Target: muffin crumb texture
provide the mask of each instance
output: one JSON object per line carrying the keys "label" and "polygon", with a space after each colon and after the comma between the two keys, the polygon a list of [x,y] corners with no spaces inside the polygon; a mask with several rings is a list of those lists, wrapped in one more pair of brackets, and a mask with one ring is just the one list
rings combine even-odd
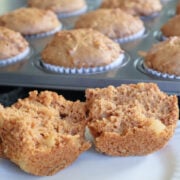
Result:
{"label": "muffin crumb texture", "polygon": [[85,105],[79,101],[73,102],[67,100],[62,96],[61,96],[56,93],[48,91],[43,91],[39,93],[36,91],[31,91],[29,97],[21,99],[10,107],[5,108],[0,105],[0,132],[2,155],[16,164],[23,170],[29,173],[40,176],[51,175],[68,166],[77,159],[78,155],[90,148],[90,143],[84,139],[84,133],[86,124]]}
{"label": "muffin crumb texture", "polygon": [[110,86],[106,88],[86,89],[86,97],[87,105],[89,108],[89,115],[88,113],[89,120],[88,127],[94,138],[95,147],[99,152],[114,156],[146,155],[160,149],[165,146],[168,141],[172,136],[177,122],[179,113],[177,100],[177,96],[170,96],[160,91],[157,85],[150,83],[141,83],[137,84],[124,85],[117,87]]}

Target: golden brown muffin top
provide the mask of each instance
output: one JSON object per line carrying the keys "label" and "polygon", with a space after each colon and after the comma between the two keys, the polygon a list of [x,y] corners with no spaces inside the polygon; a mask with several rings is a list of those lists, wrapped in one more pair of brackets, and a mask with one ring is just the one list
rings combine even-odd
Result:
{"label": "golden brown muffin top", "polygon": [[20,33],[16,32],[5,27],[0,26],[0,60],[1,60],[5,59],[10,58],[17,55],[21,53],[29,46],[27,41],[24,39]]}
{"label": "golden brown muffin top", "polygon": [[166,22],[161,28],[161,30],[164,36],[168,37],[173,36],[180,36],[180,29],[179,31],[180,27],[180,22],[179,24],[180,20],[180,15],[177,15],[173,17]]}
{"label": "golden brown muffin top", "polygon": [[85,14],[81,16],[80,17],[77,21],[75,25],[75,28],[91,28],[99,31],[104,34],[113,39],[116,39],[125,37],[133,35],[144,29],[144,26],[142,21],[137,17],[131,16],[133,15],[128,14],[120,9],[97,9],[99,10],[92,11]]}
{"label": "golden brown muffin top", "polygon": [[102,3],[101,7],[104,8],[120,8],[124,10],[133,15],[144,16],[149,16],[160,11],[162,8],[162,4],[161,6],[160,0],[127,0],[104,0]]}
{"label": "golden brown muffin top", "polygon": [[172,37],[168,39],[167,40],[154,45],[153,46],[148,52],[144,54],[145,64],[150,68],[158,71],[164,73],[173,74],[179,76],[180,76],[180,50],[179,52],[180,46],[180,37]]}
{"label": "golden brown muffin top", "polygon": [[84,68],[100,66],[104,66],[111,63],[116,60],[118,59],[118,58],[123,52],[118,44],[114,42],[110,39],[99,32],[91,29],[77,29],[75,30],[68,30],[62,31],[57,33],[52,40],[45,48],[42,52],[42,58],[44,62],[49,64],[66,67],[75,68],[80,68],[84,67]]}
{"label": "golden brown muffin top", "polygon": [[55,13],[49,10],[45,10],[34,8],[20,8],[8,13],[1,16],[0,17],[0,25],[11,29],[21,33],[21,34],[25,35],[29,35],[47,32],[55,29],[60,26],[61,26],[61,24],[55,14]]}
{"label": "golden brown muffin top", "polygon": [[84,8],[86,6],[86,2],[83,0],[28,0],[28,6],[31,7],[35,7],[37,8],[51,10],[55,12],[55,13],[59,13],[70,12],[78,10]]}

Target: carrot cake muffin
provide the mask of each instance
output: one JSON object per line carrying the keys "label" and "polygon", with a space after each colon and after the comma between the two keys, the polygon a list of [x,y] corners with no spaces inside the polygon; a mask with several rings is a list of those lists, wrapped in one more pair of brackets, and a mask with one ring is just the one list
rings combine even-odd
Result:
{"label": "carrot cake muffin", "polygon": [[175,16],[170,19],[161,27],[161,31],[164,37],[179,36],[180,36],[180,15],[177,15]]}
{"label": "carrot cake muffin", "polygon": [[23,35],[31,35],[31,36],[35,35],[35,37],[48,35],[53,34],[61,29],[61,25],[62,26],[54,12],[53,12],[49,10],[45,10],[34,8],[20,8],[8,13],[1,16],[0,17],[0,26],[3,26],[11,29],[15,31],[19,32]]}
{"label": "carrot cake muffin", "polygon": [[85,151],[90,147],[90,143],[84,139],[84,134],[86,123],[86,113],[85,104],[79,101],[73,102],[65,100],[64,98],[56,93],[48,91],[44,91],[38,94],[37,91],[31,91],[29,97],[19,101],[10,107],[5,108],[0,105],[0,136],[2,143],[2,147],[5,157],[9,159],[16,164],[23,170],[28,173],[40,176],[51,175],[68,166],[76,160],[81,153]]}
{"label": "carrot cake muffin", "polygon": [[96,149],[102,153],[113,156],[121,156],[144,155],[151,153],[160,149],[165,146],[173,134],[178,120],[178,105],[176,96],[169,96],[161,91],[156,84],[150,83],[140,83],[136,84],[123,85],[116,87],[110,86],[106,88],[86,89],[86,102],[89,109],[89,115],[88,113],[89,121],[88,126],[92,135],[93,135]]}
{"label": "carrot cake muffin", "polygon": [[97,9],[99,10],[92,11],[85,14],[81,16],[80,17],[77,21],[75,25],[75,28],[92,28],[99,31],[104,34],[110,38],[114,40],[116,40],[121,43],[136,39],[137,38],[141,37],[144,33],[145,29],[143,23],[140,19],[139,17],[135,17],[125,12],[120,9]]}
{"label": "carrot cake muffin", "polygon": [[67,30],[61,31],[56,34],[52,40],[44,49],[41,54],[43,66],[47,69],[51,70],[55,72],[66,73],[86,73],[101,72],[113,68],[122,63],[122,59],[124,58],[124,53],[118,44],[99,32],[91,29],[77,29],[73,30]]}
{"label": "carrot cake muffin", "polygon": [[172,37],[155,45],[146,53],[142,54],[144,61],[145,69],[149,72],[159,77],[164,77],[175,78],[180,79],[180,50],[180,37]]}
{"label": "carrot cake muffin", "polygon": [[20,33],[16,32],[5,27],[0,26],[0,66],[7,65],[18,61],[23,59],[29,52],[30,51],[28,42],[24,39]]}
{"label": "carrot cake muffin", "polygon": [[101,8],[120,8],[133,15],[142,16],[151,16],[158,13],[162,8],[162,4],[161,6],[160,0],[127,0],[104,0],[102,3]]}
{"label": "carrot cake muffin", "polygon": [[42,9],[51,10],[55,12],[58,16],[60,18],[72,16],[78,15],[85,12],[87,9],[86,1],[84,0],[49,0],[28,0],[28,6],[30,7],[34,7]]}

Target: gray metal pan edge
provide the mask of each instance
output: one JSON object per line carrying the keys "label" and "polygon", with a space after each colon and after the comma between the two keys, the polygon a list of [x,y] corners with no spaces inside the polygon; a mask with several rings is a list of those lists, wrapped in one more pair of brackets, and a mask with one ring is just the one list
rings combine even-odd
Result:
{"label": "gray metal pan edge", "polygon": [[[31,47],[31,53],[27,59],[15,64],[4,67],[0,67],[0,85],[17,86],[29,87],[38,88],[40,87],[49,89],[50,88],[76,90],[84,90],[85,88],[96,87],[104,87],[109,85],[113,85],[117,86],[121,84],[143,82],[152,82],[157,83],[162,90],[171,94],[175,94],[180,95],[180,80],[174,80],[162,78],[158,78],[154,76],[147,74],[144,70],[141,64],[141,60],[138,55],[138,51],[147,51],[154,43],[158,43],[160,34],[159,31],[160,27],[170,18],[173,16],[177,2],[177,0],[173,0],[169,1],[164,1],[163,6],[164,7],[162,11],[159,15],[154,18],[144,19],[144,23],[146,27],[146,31],[143,37],[137,40],[127,43],[121,44],[122,49],[126,50],[126,55],[125,60],[128,62],[122,67],[118,67],[112,70],[102,73],[87,75],[73,75],[57,74],[48,72],[43,70],[40,65],[38,58],[39,54],[43,48],[50,40],[52,36],[46,38],[32,39],[29,40]],[[19,0],[14,0],[13,2],[10,0],[0,0],[0,15],[4,13],[20,7],[26,6],[27,1]],[[73,28],[73,22],[79,17],[71,17],[73,18],[62,19],[63,24],[65,29]],[[89,10],[92,10],[98,7],[101,1],[99,0],[88,0]]]}

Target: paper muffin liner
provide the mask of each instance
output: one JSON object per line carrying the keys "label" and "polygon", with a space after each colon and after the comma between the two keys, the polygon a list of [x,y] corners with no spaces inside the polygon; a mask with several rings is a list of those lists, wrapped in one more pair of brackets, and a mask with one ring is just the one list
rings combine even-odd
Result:
{"label": "paper muffin liner", "polygon": [[34,38],[41,38],[49,36],[54,34],[62,29],[62,25],[61,25],[56,28],[50,31],[42,33],[30,35],[24,35],[24,37],[29,39]]}
{"label": "paper muffin liner", "polygon": [[129,36],[117,39],[114,40],[118,43],[124,43],[138,39],[142,37],[145,33],[146,29],[144,27],[142,30],[137,33],[134,34]]}
{"label": "paper muffin liner", "polygon": [[6,59],[4,59],[0,60],[0,67],[9,65],[15,63],[24,59],[30,52],[30,48],[29,47],[27,48],[21,53],[13,57]]}
{"label": "paper muffin liner", "polygon": [[150,20],[154,18],[155,18],[160,15],[160,12],[155,12],[151,14],[146,16],[140,16],[140,17],[143,21]]}
{"label": "paper muffin liner", "polygon": [[180,76],[175,75],[173,74],[163,73],[156,70],[150,68],[146,66],[146,65],[143,61],[143,64],[142,64],[145,71],[150,74],[157,77],[161,78],[170,79],[175,79],[180,80]]}
{"label": "paper muffin liner", "polygon": [[164,41],[168,39],[168,37],[166,37],[166,36],[162,34],[161,37],[161,41]]}
{"label": "paper muffin liner", "polygon": [[109,64],[105,66],[94,67],[88,68],[67,68],[60,66],[53,65],[49,64],[43,62],[43,60],[41,60],[42,67],[46,70],[50,71],[51,72],[59,73],[64,74],[89,74],[100,73],[105,72],[114,68],[122,64],[123,64],[123,60],[125,57],[125,55],[124,54],[120,54],[119,58],[110,64]]}
{"label": "paper muffin liner", "polygon": [[59,19],[60,18],[66,18],[74,16],[77,16],[82,14],[86,12],[88,8],[87,5],[86,6],[78,10],[77,10],[70,12],[66,12],[56,13]]}

